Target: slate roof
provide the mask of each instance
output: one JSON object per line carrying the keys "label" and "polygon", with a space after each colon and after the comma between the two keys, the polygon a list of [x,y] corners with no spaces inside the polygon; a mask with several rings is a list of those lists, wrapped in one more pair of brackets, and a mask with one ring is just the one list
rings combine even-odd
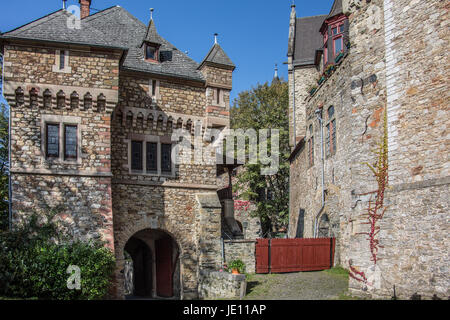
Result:
{"label": "slate roof", "polygon": [[335,16],[343,13],[343,11],[342,0],[335,0],[329,14],[326,18],[327,19],[331,18]]}
{"label": "slate roof", "polygon": [[[128,52],[122,66],[122,70],[128,70],[181,78],[190,80],[205,81],[201,72],[197,70],[198,64],[193,60],[157,34],[153,21],[149,27],[121,7],[115,6],[89,16],[81,21],[81,29],[71,29],[67,27],[67,21],[72,15],[65,10],[59,10],[35,21],[1,35],[2,39],[20,39],[61,43],[76,44],[121,49]],[[161,42],[160,52],[163,62],[159,63],[152,63],[144,60],[144,49],[141,44],[148,37]]]}
{"label": "slate roof", "polygon": [[201,64],[202,65],[205,63],[210,63],[219,65],[232,67],[234,70],[235,66],[234,64],[224,51],[219,44],[216,43],[211,49]]}
{"label": "slate roof", "polygon": [[293,64],[297,66],[300,65],[313,65],[315,62],[316,49],[317,51],[323,47],[323,37],[319,31],[327,15],[320,15],[309,17],[297,18],[296,23],[295,41],[294,58]]}

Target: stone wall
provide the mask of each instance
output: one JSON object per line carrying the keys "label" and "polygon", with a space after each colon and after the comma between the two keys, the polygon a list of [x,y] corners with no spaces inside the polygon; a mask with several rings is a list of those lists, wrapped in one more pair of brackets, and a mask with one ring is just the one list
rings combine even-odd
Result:
{"label": "stone wall", "polygon": [[[426,2],[406,1],[344,1],[344,8],[349,17],[351,49],[337,70],[317,91],[312,97],[306,99],[306,129],[311,123],[314,128],[314,165],[309,167],[308,144],[311,135],[307,132],[304,144],[291,163],[291,196],[290,237],[295,237],[299,209],[305,209],[305,238],[313,234],[314,219],[321,207],[321,187],[320,128],[313,112],[321,107],[325,125],[328,121],[326,111],[331,104],[335,107],[337,139],[337,149],[334,155],[325,154],[325,188],[326,192],[324,212],[330,216],[331,228],[338,239],[335,261],[348,269],[351,263],[356,270],[364,272],[368,279],[367,284],[350,279],[351,293],[374,297],[391,298],[395,284],[397,297],[408,298],[416,293],[428,298],[436,294],[440,297],[448,296],[448,268],[445,262],[448,252],[445,245],[448,232],[445,215],[448,210],[448,155],[445,151],[449,144],[445,133],[448,126],[448,83],[443,56],[447,55],[448,35],[442,31],[442,26],[448,18],[448,5],[438,1]],[[365,218],[371,191],[376,190],[375,180],[365,162],[374,163],[376,156],[373,152],[381,138],[384,112],[387,108],[388,119],[390,187],[385,197],[386,215],[380,224],[378,264],[372,262],[367,235],[360,234],[368,231]],[[326,130],[324,126],[324,144],[327,145]],[[414,25],[421,25],[418,31]]]}
{"label": "stone wall", "polygon": [[225,263],[228,264],[234,260],[240,260],[245,263],[246,269],[246,273],[256,273],[256,267],[255,248],[256,240],[224,240],[224,251]]}
{"label": "stone wall", "polygon": [[224,272],[220,272],[200,271],[200,284],[199,286],[200,298],[205,299],[241,299],[245,296],[246,290],[246,279],[245,275],[234,275],[230,273]]}
{"label": "stone wall", "polygon": [[[13,220],[17,221],[33,212],[40,213],[56,210],[60,219],[68,226],[68,233],[81,240],[98,239],[106,240],[110,248],[114,250],[113,243],[111,185],[111,107],[117,103],[118,87],[118,73],[119,55],[110,53],[69,50],[68,65],[72,73],[54,71],[53,67],[56,63],[56,53],[58,49],[16,46],[6,45],[5,50],[5,95],[11,108],[11,144],[12,154],[11,165],[13,192]],[[65,160],[60,149],[60,158],[46,158],[45,141],[45,123],[77,124],[77,159]],[[56,95],[61,89],[66,97],[58,102]],[[93,100],[89,103],[83,99],[89,91]],[[19,87],[24,92],[20,97],[16,97],[16,91]],[[78,99],[72,101],[70,96],[75,91]],[[102,94],[105,100],[101,105],[98,98]],[[45,92],[50,94],[46,100]]]}

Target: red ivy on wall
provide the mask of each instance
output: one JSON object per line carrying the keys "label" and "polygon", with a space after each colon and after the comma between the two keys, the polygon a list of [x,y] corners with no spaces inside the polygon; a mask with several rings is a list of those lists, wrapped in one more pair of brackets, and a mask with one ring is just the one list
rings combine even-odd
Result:
{"label": "red ivy on wall", "polygon": [[[384,120],[384,131],[383,138],[379,146],[377,153],[377,161],[373,166],[367,163],[366,163],[376,179],[378,186],[378,190],[361,195],[367,195],[371,194],[366,214],[363,214],[367,220],[364,224],[370,225],[370,229],[368,232],[360,233],[359,234],[367,235],[367,239],[369,242],[369,247],[371,254],[371,260],[376,266],[378,259],[379,242],[378,237],[380,230],[379,222],[382,220],[386,211],[387,207],[384,206],[385,193],[388,182],[388,141],[387,118],[387,114],[385,109]],[[352,265],[350,260],[350,276],[356,280],[367,284],[367,279],[365,274],[356,270]],[[375,194],[375,200],[372,198]]]}

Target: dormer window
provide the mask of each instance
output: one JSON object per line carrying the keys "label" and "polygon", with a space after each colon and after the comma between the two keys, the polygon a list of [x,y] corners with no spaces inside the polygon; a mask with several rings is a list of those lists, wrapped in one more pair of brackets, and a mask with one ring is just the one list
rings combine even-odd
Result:
{"label": "dormer window", "polygon": [[145,58],[146,60],[157,61],[159,60],[159,51],[157,46],[149,44],[146,44],[145,49]]}

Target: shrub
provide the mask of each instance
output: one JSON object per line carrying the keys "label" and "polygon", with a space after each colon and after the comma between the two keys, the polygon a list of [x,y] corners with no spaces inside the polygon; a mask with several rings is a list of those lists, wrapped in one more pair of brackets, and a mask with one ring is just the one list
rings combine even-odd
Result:
{"label": "shrub", "polygon": [[[0,232],[0,296],[25,298],[54,299],[102,299],[107,293],[115,264],[113,253],[100,242],[93,242],[87,243],[79,241],[69,242],[67,238],[61,237],[53,220],[54,215],[47,216],[47,222],[41,224],[37,215],[33,215],[24,225],[20,226],[13,231]],[[70,276],[67,272],[67,268],[71,265],[79,266],[81,273],[81,290],[71,290],[67,288],[67,281]]]}

